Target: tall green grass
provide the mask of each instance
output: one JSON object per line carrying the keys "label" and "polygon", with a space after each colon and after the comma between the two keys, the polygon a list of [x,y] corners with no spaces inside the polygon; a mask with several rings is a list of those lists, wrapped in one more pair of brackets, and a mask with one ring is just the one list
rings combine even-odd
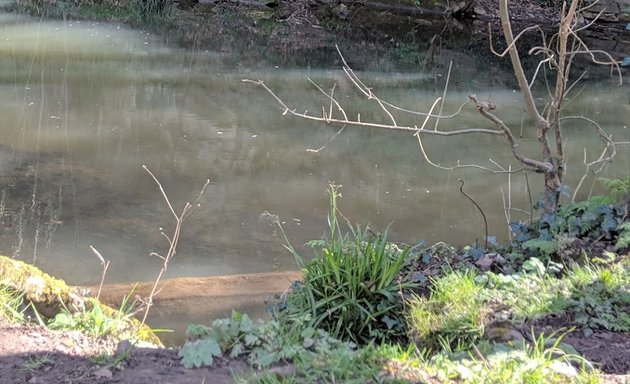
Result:
{"label": "tall green grass", "polygon": [[20,293],[10,288],[0,284],[0,317],[10,322],[24,322],[24,316],[22,308],[23,306],[23,295]]}

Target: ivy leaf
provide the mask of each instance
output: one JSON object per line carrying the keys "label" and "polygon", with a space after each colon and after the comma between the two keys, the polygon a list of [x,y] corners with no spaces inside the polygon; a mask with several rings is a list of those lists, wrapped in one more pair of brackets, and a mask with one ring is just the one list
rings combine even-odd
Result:
{"label": "ivy leaf", "polygon": [[258,368],[267,367],[274,363],[278,360],[276,354],[277,353],[267,351],[267,350],[260,348],[256,348],[250,353],[249,360],[252,365]]}
{"label": "ivy leaf", "polygon": [[610,232],[612,230],[616,229],[618,224],[613,214],[606,214],[603,221],[601,225],[602,230],[606,232]]}
{"label": "ivy leaf", "polygon": [[410,281],[415,283],[424,284],[427,280],[427,278],[425,274],[419,271],[415,271],[411,273]]}
{"label": "ivy leaf", "polygon": [[545,271],[545,267],[541,261],[537,258],[536,257],[532,257],[523,263],[523,269],[528,272],[533,272],[539,275],[540,276],[544,275]]}
{"label": "ivy leaf", "polygon": [[582,331],[585,337],[587,337],[587,338],[593,335],[594,332],[593,331],[591,328],[585,327]]}
{"label": "ivy leaf", "polygon": [[315,333],[315,329],[312,327],[306,327],[301,333],[302,338],[311,338],[313,337]]}
{"label": "ivy leaf", "polygon": [[470,249],[469,253],[473,260],[476,260],[483,256],[485,254],[484,249],[475,246]]}
{"label": "ivy leaf", "polygon": [[549,225],[549,226],[553,225],[556,221],[556,216],[557,215],[553,214],[546,213],[541,216],[540,223],[545,223]]}

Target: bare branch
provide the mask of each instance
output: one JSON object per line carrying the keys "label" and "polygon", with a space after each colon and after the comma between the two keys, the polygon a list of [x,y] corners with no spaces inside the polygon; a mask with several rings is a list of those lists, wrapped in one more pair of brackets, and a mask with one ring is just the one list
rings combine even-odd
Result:
{"label": "bare branch", "polygon": [[[289,108],[262,80],[257,80],[243,79],[242,81],[254,84],[260,86],[268,92],[284,109],[283,114],[289,114],[309,120],[329,123],[343,124],[366,127],[387,129],[405,131],[414,133],[421,133],[429,135],[444,136],[453,136],[467,134],[479,134],[504,135],[501,130],[478,128],[473,128],[450,131],[440,131],[420,129],[416,126],[396,126],[385,124],[366,122],[362,122],[359,115],[356,120],[329,118],[325,118],[309,115],[306,113],[301,113]],[[427,117],[432,117],[435,115],[427,115]]]}
{"label": "bare branch", "polygon": [[169,200],[161,184],[155,176],[148,168],[146,165],[142,165],[146,172],[148,172],[150,176],[151,176],[158,186],[161,192],[163,197],[169,208],[172,214],[175,218],[179,218],[178,217]]}
{"label": "bare branch", "polygon": [[[510,131],[510,136],[509,140],[514,154],[521,163],[532,166],[536,163],[535,167],[541,170],[545,170],[550,172],[554,169],[551,164],[551,153],[547,133],[549,129],[549,123],[540,114],[536,107],[533,95],[528,86],[528,84],[515,43],[513,35],[507,7],[507,0],[499,0],[499,9],[504,35],[508,46],[508,50],[515,75],[517,79],[524,103],[532,120],[534,121],[537,131],[537,138],[542,147],[544,162],[538,162],[524,158],[519,154],[517,149],[514,145],[513,137]],[[507,130],[507,127],[501,122],[500,126]],[[494,116],[490,114],[486,117],[492,116],[496,119],[495,124],[499,120]]]}
{"label": "bare branch", "polygon": [[109,266],[110,262],[109,260],[106,261],[103,257],[98,250],[97,250],[91,245],[90,244],[90,248],[97,257],[101,263],[102,267],[102,272],[98,290],[96,297],[97,301],[100,297],[100,296],[104,282],[105,277]]}
{"label": "bare branch", "polygon": [[539,171],[550,172],[554,169],[552,163],[543,162],[527,158],[521,155],[519,150],[519,146],[509,127],[495,115],[489,112],[490,110],[494,109],[494,105],[490,105],[486,102],[479,102],[474,94],[468,97],[475,103],[480,114],[496,124],[503,132],[511,147],[513,155],[524,165]]}
{"label": "bare branch", "polygon": [[436,168],[446,171],[451,171],[457,169],[471,168],[485,171],[496,174],[509,173],[513,172],[507,170],[491,159],[488,160],[496,166],[497,166],[498,170],[495,170],[481,165],[475,164],[460,164],[459,159],[455,166],[444,166],[440,164],[433,162],[427,153],[425,149],[421,138],[419,134],[420,132],[424,132],[424,129],[434,108],[435,108],[440,99],[438,98],[433,104],[424,120],[422,125],[419,131],[414,135],[417,139],[421,153],[428,164]]}
{"label": "bare branch", "polygon": [[[348,64],[342,54],[338,46],[336,48],[343,64],[343,68],[344,72],[359,91],[365,95],[369,99],[376,99],[383,109],[389,114],[389,111],[384,107],[386,106],[395,110],[411,114],[423,116],[427,116],[426,112],[415,111],[403,108],[383,100],[374,93],[358,76]],[[448,115],[437,115],[430,115],[430,117],[434,117],[439,119],[452,118],[460,114],[463,108],[468,102],[461,104],[455,113]],[[449,68],[449,78],[450,76],[450,66]]]}
{"label": "bare branch", "polygon": [[171,237],[167,235],[160,229],[162,235],[168,240],[169,247],[165,257],[155,252],[151,252],[149,256],[155,256],[159,258],[163,261],[162,267],[159,272],[153,284],[150,294],[144,302],[145,306],[144,313],[142,320],[142,325],[146,321],[148,314],[153,304],[153,297],[160,292],[161,288],[157,290],[162,277],[167,270],[169,262],[175,255],[181,232],[182,223],[195,208],[200,206],[200,201],[204,193],[206,188],[209,184],[209,180],[206,180],[197,197],[194,205],[187,202],[179,215],[176,214],[160,182],[150,170],[144,164],[143,167],[150,175],[158,186],[161,192],[163,197],[175,218],[175,228]]}
{"label": "bare branch", "polygon": [[330,99],[330,103],[329,112],[328,118],[332,118],[332,105],[334,104],[342,114],[344,119],[348,121],[348,118],[345,112],[345,111],[339,103],[334,97],[334,90],[336,86],[336,84],[332,87],[330,95],[323,90],[322,88],[309,78],[307,78],[308,81],[327,97]]}
{"label": "bare branch", "polygon": [[[442,115],[442,113],[444,105],[446,98],[448,87],[450,80],[451,73],[453,61],[451,60],[449,64],[449,68],[447,74],[446,82],[444,88],[443,93],[440,104],[440,109],[438,113],[438,115]],[[441,119],[437,118],[435,123],[434,130],[435,131],[437,131],[440,120]]]}
{"label": "bare branch", "polygon": [[501,53],[499,53],[494,49],[492,39],[492,30],[491,25],[492,24],[488,23],[489,33],[489,41],[491,52],[495,55],[499,57],[504,57],[509,52],[511,48],[515,47],[516,42],[527,32],[533,30],[538,30],[541,34],[543,41],[545,40],[544,31],[537,25],[531,26],[522,30],[512,41],[508,43],[508,47]]}

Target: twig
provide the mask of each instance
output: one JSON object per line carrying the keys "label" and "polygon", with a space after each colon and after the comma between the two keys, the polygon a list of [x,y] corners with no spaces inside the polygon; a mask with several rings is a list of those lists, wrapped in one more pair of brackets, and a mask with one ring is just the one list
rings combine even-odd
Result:
{"label": "twig", "polygon": [[[446,98],[447,94],[448,86],[450,82],[450,78],[451,74],[453,61],[451,60],[449,64],[446,81],[441,99],[439,112],[437,114],[441,116],[443,111],[444,105]],[[441,119],[437,118],[435,123],[434,130],[437,130],[438,128],[439,123]]]}
{"label": "twig", "polygon": [[316,149],[307,148],[306,151],[309,152],[317,153],[326,148],[326,146],[336,139],[336,137],[340,135],[343,131],[347,125],[343,125],[327,142],[318,148]]}
{"label": "twig", "polygon": [[489,249],[488,248],[488,236],[489,238],[488,230],[488,226],[487,219],[485,214],[479,205],[467,194],[463,191],[464,184],[464,180],[460,179],[457,180],[461,182],[460,188],[460,192],[474,204],[481,214],[483,218],[484,222],[485,232],[485,250]]}
{"label": "twig", "polygon": [[161,234],[168,240],[169,248],[166,256],[162,256],[152,251],[150,255],[158,256],[162,259],[163,264],[155,280],[150,293],[145,302],[146,306],[142,320],[143,325],[153,304],[153,297],[161,291],[157,288],[163,275],[167,270],[169,262],[176,253],[178,243],[181,232],[181,226],[184,221],[194,210],[200,206],[200,201],[210,181],[207,180],[201,189],[194,204],[187,202],[178,216],[175,211],[162,185],[154,174],[150,171],[146,165],[142,165],[145,170],[153,179],[159,188],[166,203],[175,219],[175,229],[170,237],[161,230]]}
{"label": "twig", "polygon": [[102,272],[98,290],[96,297],[97,300],[99,300],[102,289],[104,282],[104,281],[110,261],[108,260],[106,261],[103,257],[98,250],[96,250],[91,244],[89,247],[98,258],[101,263],[103,269]]}

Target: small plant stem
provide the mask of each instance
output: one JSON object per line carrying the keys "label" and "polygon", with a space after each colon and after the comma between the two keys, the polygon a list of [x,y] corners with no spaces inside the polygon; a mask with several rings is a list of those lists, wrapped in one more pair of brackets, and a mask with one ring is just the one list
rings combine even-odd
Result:
{"label": "small plant stem", "polygon": [[101,273],[101,278],[97,294],[96,299],[99,300],[102,289],[104,282],[104,281],[110,262],[109,260],[106,261],[103,257],[98,250],[96,250],[91,244],[90,247],[91,249],[99,259],[103,268],[102,275]]}
{"label": "small plant stem", "polygon": [[460,188],[460,192],[474,204],[481,214],[483,218],[484,222],[485,232],[485,242],[484,242],[486,251],[488,248],[488,226],[487,219],[485,214],[479,205],[467,194],[463,191],[464,184],[464,180],[460,179],[458,179],[461,183]]}
{"label": "small plant stem", "polygon": [[141,323],[144,325],[149,312],[153,304],[153,297],[159,292],[158,287],[163,275],[167,270],[171,258],[176,254],[176,250],[181,232],[181,225],[194,209],[200,206],[200,200],[204,193],[206,188],[209,184],[209,180],[206,180],[194,204],[187,202],[179,215],[175,211],[162,185],[155,175],[150,171],[146,165],[142,165],[145,170],[153,179],[159,188],[162,195],[170,211],[175,219],[175,228],[171,237],[167,236],[163,231],[162,233],[169,243],[169,248],[166,257],[152,251],[151,255],[159,257],[163,260],[163,265],[154,282],[153,286],[145,304],[146,306]]}

